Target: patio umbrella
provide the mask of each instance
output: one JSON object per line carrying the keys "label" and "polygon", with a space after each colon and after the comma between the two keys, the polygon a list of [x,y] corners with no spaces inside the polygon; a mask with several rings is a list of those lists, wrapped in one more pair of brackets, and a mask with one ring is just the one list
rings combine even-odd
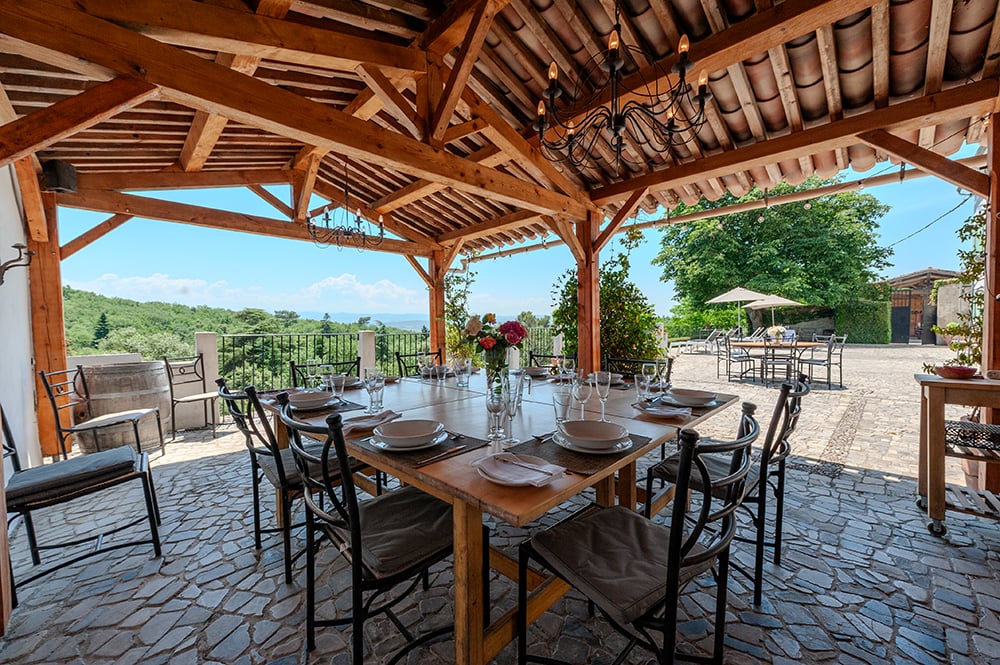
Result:
{"label": "patio umbrella", "polygon": [[741,287],[736,287],[707,301],[707,304],[718,304],[730,302],[737,302],[737,328],[741,331],[740,313],[741,315],[740,302],[756,301],[768,297],[767,294],[763,294]]}
{"label": "patio umbrella", "polygon": [[804,304],[799,302],[776,295],[768,295],[763,298],[754,301],[743,306],[748,309],[762,309],[768,307],[771,309],[772,326],[775,325],[774,310],[776,307],[787,306],[801,306]]}

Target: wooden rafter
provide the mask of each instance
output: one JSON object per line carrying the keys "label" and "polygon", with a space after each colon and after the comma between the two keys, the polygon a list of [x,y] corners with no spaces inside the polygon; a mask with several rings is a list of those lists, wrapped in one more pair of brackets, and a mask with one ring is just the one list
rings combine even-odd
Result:
{"label": "wooden rafter", "polygon": [[[16,6],[0,5],[0,31],[32,44],[33,57],[46,61],[48,54],[69,52],[76,57],[119,71],[122,75],[138,76],[161,87],[166,98],[203,111],[216,113],[276,134],[335,151],[381,167],[396,169],[418,177],[438,180],[446,186],[532,210],[581,216],[587,207],[570,198],[494,170],[482,168],[453,155],[361,121],[281,89],[231,71],[180,50],[74,10],[56,7],[37,0],[26,0]],[[53,22],[62,26],[62,31],[52,31]]]}
{"label": "wooden rafter", "polygon": [[441,140],[447,128],[473,68],[494,18],[495,12],[493,0],[481,0],[471,17],[464,40],[429,124],[430,129],[429,134],[435,140]]}
{"label": "wooden rafter", "polygon": [[997,80],[984,80],[957,88],[833,122],[701,159],[597,189],[592,192],[592,199],[599,205],[611,203],[640,188],[647,187],[654,192],[712,177],[720,177],[738,170],[744,170],[798,157],[804,150],[813,153],[849,146],[858,142],[856,134],[882,127],[904,130],[911,130],[952,118],[986,113],[991,109],[998,92]]}
{"label": "wooden rafter", "polygon": [[606,245],[614,234],[617,233],[628,218],[634,211],[643,198],[648,194],[648,189],[643,188],[633,192],[625,203],[621,206],[616,215],[596,239],[593,251],[600,252]]}
{"label": "wooden rafter", "polygon": [[24,157],[14,162],[14,170],[20,188],[22,204],[29,237],[35,242],[44,243],[49,241],[44,203],[34,163],[30,157]]}
{"label": "wooden rafter", "polygon": [[[446,187],[441,183],[425,179],[420,179],[393,192],[383,197],[372,204],[373,208],[382,212],[389,212],[405,206],[442,190]],[[469,160],[490,168],[497,166],[508,161],[508,157],[497,148],[490,146],[468,157]]]}
{"label": "wooden rafter", "polygon": [[540,216],[534,213],[526,211],[519,211],[490,220],[456,230],[442,233],[437,236],[437,240],[442,243],[450,242],[460,239],[468,241],[522,227],[526,224],[539,220]]}
{"label": "wooden rafter", "polygon": [[[61,206],[130,215],[137,217],[254,234],[298,240],[313,241],[305,225],[252,215],[224,211],[210,208],[115,192],[82,190],[75,193],[58,194],[58,202]],[[387,239],[374,251],[385,251],[394,253],[425,256],[429,253],[426,247],[416,243]]]}
{"label": "wooden rafter", "polygon": [[[890,57],[889,22],[889,0],[881,0],[871,7],[873,83],[875,107],[880,108],[887,106],[889,102],[889,63]],[[832,27],[829,31],[832,40]],[[832,119],[840,119],[839,115]]]}
{"label": "wooden rafter", "polygon": [[298,221],[304,221],[309,210],[309,204],[315,187],[317,175],[321,160],[319,156],[313,154],[304,166],[296,170],[293,179],[294,214],[293,218]]}
{"label": "wooden rafter", "polygon": [[[924,81],[924,95],[933,94],[941,90],[944,74],[946,60],[948,49],[952,15],[952,2],[931,2],[930,28],[928,40],[927,58]],[[928,148],[934,143],[935,127],[921,127],[919,134],[919,147]]]}
{"label": "wooden rafter", "polygon": [[252,184],[247,187],[253,193],[290,219],[294,219],[296,216],[294,210],[283,201],[261,185]]}
{"label": "wooden rafter", "polygon": [[985,199],[989,199],[989,176],[977,170],[962,165],[938,154],[895,136],[884,130],[875,130],[859,134],[858,138],[872,146],[896,157],[902,161],[913,165],[961,188],[971,192]]}
{"label": "wooden rafter", "polygon": [[0,166],[4,166],[117,114],[123,110],[156,97],[159,91],[156,87],[138,79],[118,78],[101,84],[14,121],[0,126]]}
{"label": "wooden rafter", "polygon": [[548,216],[543,216],[542,219],[546,226],[550,229],[567,245],[575,259],[579,262],[587,261],[592,254],[589,247],[584,245],[581,241],[573,225],[561,218]]}
{"label": "wooden rafter", "polygon": [[414,269],[417,274],[421,279],[426,284],[428,288],[433,288],[434,282],[427,270],[417,261],[415,257],[407,255],[405,257],[407,261]]}
{"label": "wooden rafter", "polygon": [[423,124],[412,105],[397,89],[399,79],[394,81],[381,72],[376,66],[362,64],[357,67],[355,71],[377,97],[381,100],[383,108],[391,114],[415,138],[420,139],[424,137]]}
{"label": "wooden rafter", "polygon": [[60,249],[60,257],[62,261],[66,259],[98,239],[122,225],[133,217],[132,215],[122,214],[116,214],[91,228],[65,244]]}

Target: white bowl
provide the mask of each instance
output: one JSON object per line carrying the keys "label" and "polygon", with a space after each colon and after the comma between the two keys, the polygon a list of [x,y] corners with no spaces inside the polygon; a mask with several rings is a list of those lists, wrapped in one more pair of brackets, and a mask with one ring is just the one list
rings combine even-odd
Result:
{"label": "white bowl", "polygon": [[532,366],[525,368],[526,375],[527,374],[532,377],[540,377],[547,376],[550,371],[548,367],[543,367]]}
{"label": "white bowl", "polygon": [[324,406],[332,397],[331,393],[324,391],[302,391],[304,392],[289,393],[288,398],[291,405],[296,408],[301,409],[316,408]]}
{"label": "white bowl", "polygon": [[569,442],[581,448],[598,449],[606,449],[628,436],[627,429],[615,423],[590,420],[567,420],[558,424],[558,431]]}
{"label": "white bowl", "polygon": [[379,425],[373,429],[374,435],[390,446],[401,448],[417,446],[426,443],[443,430],[443,424],[435,420],[413,419],[409,420],[399,420]]}
{"label": "white bowl", "polygon": [[716,399],[717,394],[705,391],[675,388],[672,388],[666,392],[667,399],[683,406],[698,407],[707,405]]}

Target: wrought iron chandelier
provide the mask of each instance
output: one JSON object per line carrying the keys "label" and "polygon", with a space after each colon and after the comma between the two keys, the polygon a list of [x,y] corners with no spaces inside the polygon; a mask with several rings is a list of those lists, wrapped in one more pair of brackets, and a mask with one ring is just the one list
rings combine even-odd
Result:
{"label": "wrought iron chandelier", "polygon": [[384,239],[383,215],[379,215],[377,224],[378,234],[369,232],[375,224],[363,218],[360,206],[356,207],[356,211],[351,221],[349,170],[345,160],[344,167],[344,194],[343,205],[338,209],[343,210],[342,220],[332,219],[329,206],[325,207],[318,223],[313,216],[307,220],[308,232],[315,243],[320,246],[355,247],[361,249],[379,247]]}
{"label": "wrought iron chandelier", "polygon": [[679,60],[671,69],[675,76],[670,87],[662,91],[660,82],[672,80],[659,65],[653,64],[658,76],[652,85],[645,81],[640,89],[629,90],[622,87],[627,58],[632,61],[632,69],[641,72],[632,53],[643,53],[641,48],[621,44],[620,7],[615,2],[615,24],[609,36],[607,51],[590,59],[581,70],[573,95],[564,107],[557,106],[556,101],[562,95],[557,65],[553,60],[548,71],[548,85],[538,106],[536,118],[532,126],[537,131],[543,154],[552,162],[567,162],[577,167],[602,161],[594,148],[602,134],[606,135],[614,154],[616,170],[623,162],[645,167],[628,159],[625,150],[626,138],[643,152],[664,153],[685,142],[685,135],[697,131],[706,121],[705,106],[710,97],[706,72],[701,73],[696,92],[686,81],[687,74],[695,67],[688,55],[689,41],[686,35],[682,37],[678,48]]}

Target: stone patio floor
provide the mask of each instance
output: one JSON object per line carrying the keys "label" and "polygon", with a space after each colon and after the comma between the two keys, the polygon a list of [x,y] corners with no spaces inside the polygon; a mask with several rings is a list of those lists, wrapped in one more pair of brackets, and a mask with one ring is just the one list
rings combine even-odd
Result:
{"label": "stone patio floor", "polygon": [[[763,606],[754,609],[744,578],[731,578],[726,663],[1000,663],[1000,532],[990,520],[949,513],[945,538],[928,535],[925,516],[914,505],[917,465],[918,391],[912,376],[923,364],[948,358],[947,349],[914,346],[848,347],[845,353],[845,389],[828,390],[818,382],[805,403],[787,490],[784,558],[781,567],[767,566]],[[348,663],[349,630],[321,629],[316,652],[304,652],[302,561],[297,564],[295,584],[283,584],[279,537],[271,536],[260,553],[253,549],[247,452],[231,424],[214,441],[207,432],[189,432],[152,459],[162,514],[163,558],[152,558],[149,546],[120,550],[74,565],[21,589],[21,601],[0,644],[0,662],[21,664],[202,663],[249,664]],[[531,627],[532,648],[577,663],[610,663],[622,641],[598,619],[588,617],[581,597],[570,593]],[[107,522],[126,505],[142,511],[138,488],[127,488],[36,517],[39,533],[86,531],[97,521]],[[713,355],[683,355],[675,365],[674,384],[733,392],[760,405],[765,425],[777,391],[718,379]],[[450,621],[450,568],[444,564],[433,571],[431,590],[417,592],[400,613],[407,625],[436,626]],[[680,632],[696,651],[710,644],[708,617],[715,593],[710,577],[685,595]],[[366,627],[367,663],[383,663],[400,639],[388,620],[375,620]],[[344,563],[324,549],[324,591],[345,601],[349,579]],[[410,654],[407,663],[453,663],[453,643],[446,639]],[[515,591],[509,580],[497,577],[491,582],[494,612],[513,606]],[[30,567],[23,526],[12,533],[12,565],[23,576]],[[493,524],[493,545],[512,552],[527,531]],[[702,434],[728,436],[734,431],[738,408],[701,427]],[[736,544],[733,552],[738,562],[753,563],[746,545]],[[627,663],[651,663],[650,655],[636,650]],[[514,663],[511,646],[493,662]],[[948,480],[961,481],[961,470],[953,465]],[[546,517],[539,526],[558,518],[569,506]]]}

